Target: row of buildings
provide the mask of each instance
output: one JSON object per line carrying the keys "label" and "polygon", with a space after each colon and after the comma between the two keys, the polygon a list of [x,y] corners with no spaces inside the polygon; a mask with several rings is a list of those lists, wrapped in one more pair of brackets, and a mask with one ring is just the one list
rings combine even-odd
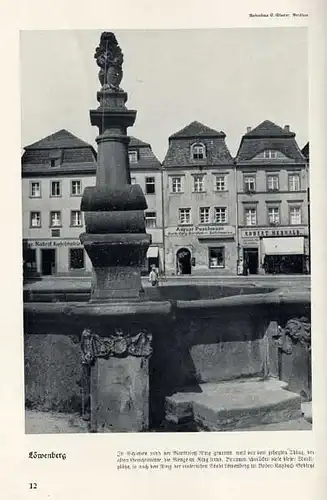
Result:
{"label": "row of buildings", "polygon": [[[248,128],[241,140],[237,154],[234,159],[225,142],[226,134],[195,121],[169,137],[168,151],[162,164],[155,156],[149,144],[132,137],[129,146],[129,158],[132,182],[141,185],[149,206],[145,212],[147,230],[152,236],[152,243],[148,251],[144,271],[153,263],[166,275],[193,274],[197,275],[251,273],[309,273],[310,236],[309,225],[309,164],[308,145],[301,151],[289,126],[281,127],[269,121],[264,121],[253,129]],[[23,257],[26,271],[43,275],[55,274],[59,275],[87,273],[91,271],[91,264],[79,240],[79,236],[84,230],[84,222],[80,208],[81,196],[86,186],[94,185],[97,160],[94,148],[64,129],[26,147],[22,156],[23,235]]]}

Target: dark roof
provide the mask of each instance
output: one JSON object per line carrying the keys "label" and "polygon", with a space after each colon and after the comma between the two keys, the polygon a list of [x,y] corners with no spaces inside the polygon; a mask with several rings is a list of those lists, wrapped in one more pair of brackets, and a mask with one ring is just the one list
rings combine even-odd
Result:
{"label": "dark roof", "polygon": [[264,138],[270,138],[275,137],[284,138],[295,137],[295,133],[290,131],[286,128],[283,128],[268,120],[265,120],[252,130],[246,133],[243,137]]}
{"label": "dark roof", "polygon": [[307,142],[307,144],[303,147],[302,152],[302,153],[307,160],[309,160],[310,150],[309,146],[309,142]]}
{"label": "dark roof", "polygon": [[[164,167],[198,167],[226,165],[233,164],[233,159],[226,145],[225,140],[226,136],[224,132],[219,132],[208,127],[207,126],[195,121],[180,131],[170,136],[169,141],[169,147],[163,163]],[[191,158],[190,149],[193,143],[200,141],[206,147],[206,158],[202,160],[194,160]]]}
{"label": "dark roof", "polygon": [[221,131],[219,132],[197,121],[194,121],[179,131],[171,135],[168,139],[183,138],[200,138],[221,137],[225,138],[226,137],[225,133]]}
{"label": "dark roof", "polygon": [[92,147],[91,145],[75,136],[70,132],[65,129],[62,129],[57,132],[46,137],[30,145],[24,147],[25,150],[34,149],[59,149],[88,147]]}
{"label": "dark roof", "polygon": [[295,139],[295,133],[288,130],[288,128],[283,128],[267,120],[257,126],[257,127],[243,135],[236,157],[236,162],[250,162],[255,156],[268,149],[277,150],[284,154],[290,162],[299,162],[303,163],[305,159]]}
{"label": "dark roof", "polygon": [[158,159],[153,152],[150,144],[142,141],[134,137],[130,137],[129,151],[133,150],[137,150],[138,154],[137,163],[130,163],[130,167],[131,171],[142,170],[161,170],[161,164]]}

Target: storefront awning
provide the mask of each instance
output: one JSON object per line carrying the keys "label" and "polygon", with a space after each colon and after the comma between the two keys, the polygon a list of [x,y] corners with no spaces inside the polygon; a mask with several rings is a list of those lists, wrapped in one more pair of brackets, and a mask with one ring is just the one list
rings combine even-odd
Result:
{"label": "storefront awning", "polygon": [[152,246],[154,247],[149,247],[149,248],[147,252],[147,258],[157,258],[159,250],[157,246]]}
{"label": "storefront awning", "polygon": [[262,240],[263,246],[263,253],[267,255],[304,255],[304,237],[285,237],[283,238],[265,238]]}

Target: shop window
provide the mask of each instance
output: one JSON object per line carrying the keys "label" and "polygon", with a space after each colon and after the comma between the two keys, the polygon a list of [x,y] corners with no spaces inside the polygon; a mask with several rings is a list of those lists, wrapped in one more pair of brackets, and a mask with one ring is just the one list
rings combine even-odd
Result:
{"label": "shop window", "polygon": [[263,157],[266,159],[276,159],[277,157],[277,151],[273,150],[265,150],[263,153]]}
{"label": "shop window", "polygon": [[69,249],[70,269],[84,269],[84,249],[82,248],[71,248]]}
{"label": "shop window", "polygon": [[194,160],[201,160],[205,159],[206,155],[205,147],[203,144],[199,143],[195,144],[194,143],[191,147],[191,158]]}
{"label": "shop window", "polygon": [[51,211],[50,214],[50,226],[53,227],[57,227],[61,226],[61,212],[59,211]]}
{"label": "shop window", "polygon": [[145,180],[145,188],[146,194],[155,194],[155,178],[153,177],[146,177]]}
{"label": "shop window", "polygon": [[273,226],[281,224],[280,223],[280,214],[279,207],[269,207],[268,210],[268,220],[269,224]]}
{"label": "shop window", "polygon": [[227,208],[225,207],[216,207],[215,210],[215,223],[220,224],[226,224],[227,222]]}
{"label": "shop window", "polygon": [[41,187],[40,182],[36,181],[32,181],[30,184],[30,197],[36,198],[40,198],[41,196]]}
{"label": "shop window", "polygon": [[145,213],[146,227],[150,229],[152,228],[156,228],[157,223],[156,222],[156,212],[147,212]]}
{"label": "shop window", "polygon": [[81,211],[77,210],[73,210],[72,212],[71,210],[71,226],[75,227],[79,227],[83,224],[82,223]]}
{"label": "shop window", "polygon": [[79,180],[72,180],[71,183],[71,195],[74,196],[80,196],[81,194],[82,189],[81,188],[81,181]]}
{"label": "shop window", "polygon": [[51,181],[51,190],[50,188],[51,197],[57,197],[61,196],[61,182],[59,181]]}
{"label": "shop window", "polygon": [[245,192],[250,193],[255,192],[256,188],[256,179],[254,175],[249,176],[249,175],[245,176],[244,177],[244,188]]}
{"label": "shop window", "polygon": [[290,225],[298,225],[302,223],[301,218],[301,208],[299,207],[290,207],[289,211],[290,221]]}
{"label": "shop window", "polygon": [[172,193],[179,193],[183,192],[182,179],[182,177],[180,176],[174,176],[172,177],[171,178],[171,189]]}
{"label": "shop window", "polygon": [[28,273],[29,272],[36,272],[37,268],[36,257],[36,251],[37,250],[28,248],[23,250],[23,266],[24,272]]}
{"label": "shop window", "polygon": [[298,174],[290,174],[288,178],[289,190],[290,191],[294,192],[295,191],[300,191],[300,175]]}
{"label": "shop window", "polygon": [[41,227],[41,213],[38,211],[32,211],[34,212],[30,212],[30,227],[33,228],[37,228]]}
{"label": "shop window", "polygon": [[134,163],[134,164],[138,162],[138,155],[137,151],[129,151],[129,161],[130,163]]}
{"label": "shop window", "polygon": [[255,226],[257,223],[257,212],[256,208],[246,208],[244,212],[245,218],[245,225],[248,226]]}
{"label": "shop window", "polygon": [[267,178],[267,190],[270,191],[278,191],[279,189],[279,179],[278,175],[268,175]]}
{"label": "shop window", "polygon": [[216,247],[214,248],[209,248],[209,268],[221,268],[225,267],[225,251],[224,247]]}
{"label": "shop window", "polygon": [[202,224],[206,224],[210,223],[210,208],[208,207],[201,207],[200,210],[200,223]]}
{"label": "shop window", "polygon": [[189,208],[183,208],[179,209],[179,224],[183,225],[186,224],[191,224],[191,209]]}
{"label": "shop window", "polygon": [[225,191],[226,189],[226,183],[225,176],[219,175],[218,177],[217,175],[215,179],[216,191]]}

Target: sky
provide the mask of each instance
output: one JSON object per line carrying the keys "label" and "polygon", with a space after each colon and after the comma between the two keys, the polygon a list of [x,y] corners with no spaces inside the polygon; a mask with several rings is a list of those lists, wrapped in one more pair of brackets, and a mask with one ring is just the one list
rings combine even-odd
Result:
{"label": "sky", "polygon": [[[128,129],[128,134],[150,143],[160,162],[164,159],[168,146],[168,137],[195,120],[199,121],[212,128],[226,132],[226,144],[235,157],[242,136],[248,126],[254,127],[267,118],[281,126],[288,124],[295,133],[298,144],[302,148],[308,140],[308,56],[306,28],[233,28],[228,29],[168,30],[115,30],[115,34],[124,54],[123,77],[121,86],[128,94],[127,108],[137,110],[137,118],[134,126]],[[95,140],[98,130],[90,124],[89,110],[97,108],[96,94],[100,87],[96,62],[93,56],[102,31],[92,30],[58,30],[54,31],[22,31],[20,39],[21,109],[21,141],[23,147],[64,128],[95,146]]]}

